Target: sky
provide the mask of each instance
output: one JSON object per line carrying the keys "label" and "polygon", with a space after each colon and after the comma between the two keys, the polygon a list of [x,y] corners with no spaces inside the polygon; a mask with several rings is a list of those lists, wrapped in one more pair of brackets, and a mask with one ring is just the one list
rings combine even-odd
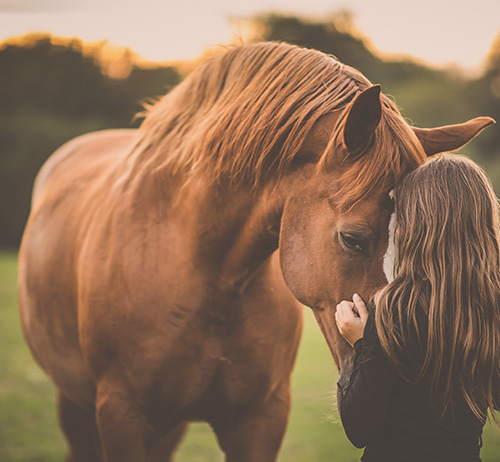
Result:
{"label": "sky", "polygon": [[113,46],[127,46],[144,58],[153,61],[167,61],[199,57],[206,47],[230,43],[238,36],[246,37],[243,18],[266,12],[277,12],[303,15],[315,19],[325,20],[338,10],[346,9],[352,12],[357,28],[371,40],[373,46],[382,53],[411,55],[432,65],[445,66],[456,64],[469,71],[479,70],[495,38],[500,32],[500,0],[279,0],[46,0],[0,0],[0,40],[33,32],[48,32],[55,35],[70,37],[76,36],[91,42],[106,40]]}

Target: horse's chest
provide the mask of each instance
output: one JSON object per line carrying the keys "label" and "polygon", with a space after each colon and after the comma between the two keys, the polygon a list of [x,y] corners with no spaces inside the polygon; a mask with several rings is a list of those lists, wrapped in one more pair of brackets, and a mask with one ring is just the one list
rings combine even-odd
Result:
{"label": "horse's chest", "polygon": [[190,362],[185,360],[181,368],[177,367],[174,374],[165,374],[162,384],[158,384],[162,390],[163,415],[175,415],[180,420],[198,420],[213,421],[222,411],[231,412],[249,405],[265,396],[277,380],[271,363],[264,353],[259,350],[266,347],[263,342],[252,344],[240,343],[237,347],[220,341],[206,338],[200,346],[198,358],[192,357]]}

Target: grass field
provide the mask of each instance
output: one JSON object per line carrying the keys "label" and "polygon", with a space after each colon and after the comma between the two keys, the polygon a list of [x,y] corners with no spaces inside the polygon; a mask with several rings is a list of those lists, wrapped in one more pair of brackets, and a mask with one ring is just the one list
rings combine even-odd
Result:
{"label": "grass field", "polygon": [[[57,426],[54,392],[53,387],[32,359],[21,335],[18,319],[16,295],[16,254],[3,252],[0,256],[0,462],[49,462],[64,461],[65,444]],[[293,405],[289,426],[280,456],[279,462],[350,462],[359,461],[362,452],[352,447],[345,437],[334,407],[336,372],[325,343],[309,311],[307,311],[305,330],[298,360],[293,377]],[[209,427],[203,424],[193,424],[178,453],[176,460],[180,462],[218,462],[224,460]],[[500,458],[500,430],[492,425],[488,425],[485,432],[482,454],[484,462],[498,462]]]}

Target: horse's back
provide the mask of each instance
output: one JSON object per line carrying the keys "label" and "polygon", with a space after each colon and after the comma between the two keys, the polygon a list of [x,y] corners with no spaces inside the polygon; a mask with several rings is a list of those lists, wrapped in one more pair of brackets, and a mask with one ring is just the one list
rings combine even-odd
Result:
{"label": "horse's back", "polygon": [[79,330],[77,312],[77,278],[76,273],[78,246],[84,235],[82,228],[94,213],[94,206],[106,195],[119,173],[118,165],[123,165],[127,148],[132,141],[135,130],[110,130],[83,135],[70,141],[57,150],[45,163],[35,181],[31,214],[24,234],[19,257],[19,300],[23,330],[27,341],[36,359],[62,390],[71,390],[77,401],[91,403],[93,387],[85,369],[79,342]]}
{"label": "horse's back", "polygon": [[77,137],[64,144],[51,155],[42,167],[36,178],[33,190],[33,202],[31,206],[35,206],[38,199],[46,187],[47,183],[53,181],[59,184],[70,183],[89,172],[96,173],[96,167],[101,166],[113,167],[113,160],[117,162],[126,153],[126,149],[130,144],[136,132],[132,129],[115,129],[88,133]]}

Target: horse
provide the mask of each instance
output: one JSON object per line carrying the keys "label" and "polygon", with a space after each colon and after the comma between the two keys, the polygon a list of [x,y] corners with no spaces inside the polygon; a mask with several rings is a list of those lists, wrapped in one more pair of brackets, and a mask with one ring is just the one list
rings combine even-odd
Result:
{"label": "horse", "polygon": [[69,447],[67,460],[73,462],[170,460],[189,422],[206,421],[211,425],[228,462],[275,461],[285,432],[290,406],[290,377],[300,339],[303,304],[312,308],[340,373],[340,381],[346,380],[352,366],[352,349],[340,336],[332,318],[336,304],[356,291],[367,299],[390,278],[390,218],[394,209],[390,191],[409,172],[435,153],[459,148],[493,121],[485,116],[458,125],[431,129],[411,127],[377,85],[372,85],[361,73],[320,52],[281,43],[268,42],[234,47],[206,62],[169,93],[148,107],[140,129],[106,130],[83,135],[66,143],[50,157],[36,177],[30,213],[19,254],[19,300],[23,334],[35,359],[57,387],[59,422]]}

